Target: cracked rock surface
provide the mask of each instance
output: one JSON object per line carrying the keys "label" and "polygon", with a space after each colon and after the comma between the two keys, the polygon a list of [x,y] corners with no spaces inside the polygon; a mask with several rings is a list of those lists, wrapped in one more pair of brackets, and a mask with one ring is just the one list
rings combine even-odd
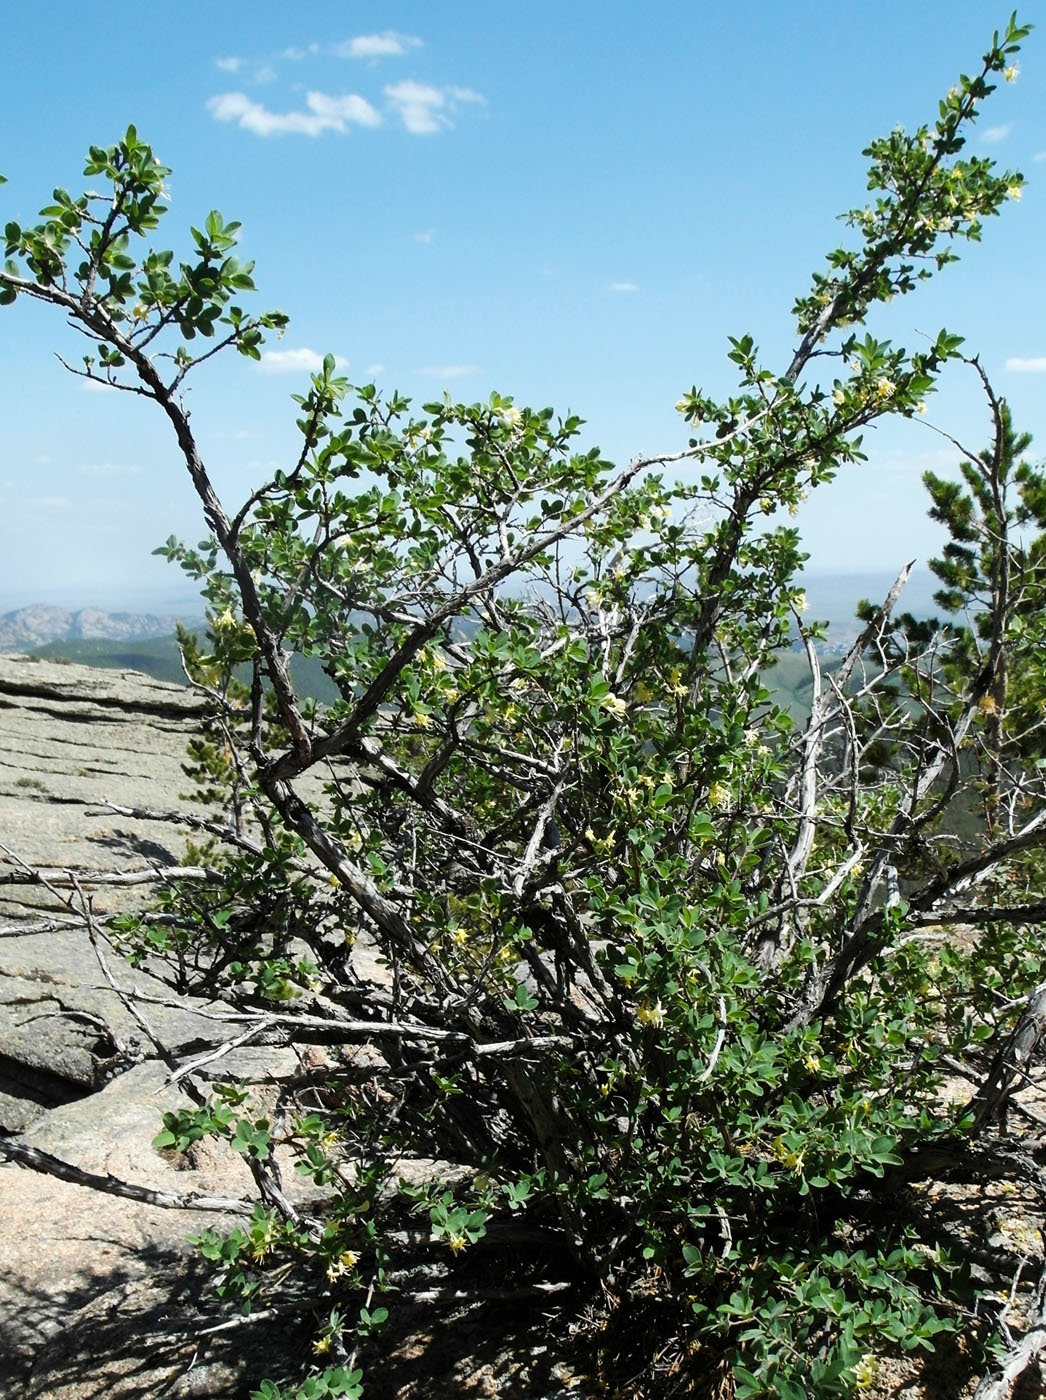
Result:
{"label": "cracked rock surface", "polygon": [[[101,916],[141,903],[147,886],[90,884],[90,871],[129,872],[176,865],[186,833],[174,823],[133,820],[105,810],[105,804],[190,811],[182,762],[201,704],[191,691],[142,676],[0,654],[0,843],[0,970],[0,1131],[84,1170],[183,1195],[243,1196],[250,1186],[248,1170],[235,1154],[208,1149],[173,1163],[150,1146],[164,1111],[185,1101],[132,1016],[107,984],[84,928],[43,885],[21,883],[24,867],[84,872],[83,887]],[[201,1304],[185,1236],[207,1226],[229,1228],[232,1217],[168,1209],[116,1197],[0,1161],[0,1396],[10,1400],[243,1394],[242,1337],[195,1351]],[[221,1042],[221,1029],[201,1015],[202,1003],[147,1007],[157,1038],[174,1050]],[[260,1071],[293,1054],[271,1050],[244,1050],[222,1062],[223,1074]],[[163,984],[109,955],[109,968],[121,986],[160,993]]]}

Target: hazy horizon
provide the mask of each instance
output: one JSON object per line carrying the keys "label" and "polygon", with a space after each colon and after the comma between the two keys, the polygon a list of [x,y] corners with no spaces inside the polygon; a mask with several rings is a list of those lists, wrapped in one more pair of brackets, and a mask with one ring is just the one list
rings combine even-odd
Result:
{"label": "hazy horizon", "polygon": [[[52,606],[75,612],[85,608],[94,608],[111,613],[128,613],[197,620],[203,616],[205,605],[200,595],[187,587],[166,589],[120,589],[60,587],[31,591],[5,588],[0,581],[0,616],[33,606]],[[900,565],[897,569],[865,570],[806,570],[797,579],[805,589],[811,615],[836,620],[850,616],[860,598],[882,599],[900,573]],[[932,610],[932,593],[941,586],[927,568],[914,568],[901,602],[902,609],[926,615]]]}

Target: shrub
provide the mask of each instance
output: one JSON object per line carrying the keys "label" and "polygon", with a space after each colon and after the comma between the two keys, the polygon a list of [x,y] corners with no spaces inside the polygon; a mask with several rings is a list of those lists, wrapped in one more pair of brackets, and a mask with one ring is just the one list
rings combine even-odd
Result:
{"label": "shrub", "polygon": [[[494,394],[484,403],[411,403],[343,380],[330,356],[297,402],[301,452],[232,514],[218,498],[179,397],[187,375],[221,348],[252,358],[283,314],[244,312],[253,270],[233,256],[237,225],[208,214],[185,263],[143,245],[162,217],[166,171],[135,132],[90,153],[86,174],[111,184],[107,198],[58,192],[34,229],[9,224],[0,303],[25,296],[60,308],[95,344],[78,373],[144,392],[169,419],[203,509],[209,537],[193,550],[172,537],[160,551],[200,582],[210,610],[207,650],[187,645],[187,662],[214,708],[189,770],[214,813],[207,862],[218,878],[172,886],[157,918],[126,919],[117,931],[133,956],[165,959],[182,991],[218,991],[253,1032],[332,1053],[322,1093],[264,1114],[245,1085],[214,1085],[195,1107],[167,1115],[157,1145],[183,1150],[205,1134],[223,1139],[251,1165],[259,1195],[248,1225],[198,1238],[224,1295],[249,1308],[298,1289],[321,1321],[314,1346],[322,1368],[291,1391],[266,1380],[257,1396],[360,1394],[359,1343],[383,1325],[405,1280],[403,1212],[419,1212],[452,1277],[497,1237],[524,1240],[510,1275],[521,1296],[558,1286],[589,1327],[589,1364],[644,1393],[709,1393],[727,1376],[736,1396],[845,1395],[872,1385],[879,1355],[922,1348],[967,1321],[968,1267],[911,1183],[942,1173],[1037,1175],[996,1126],[1014,1085],[1010,1035],[1028,1037],[1044,966],[1036,947],[1044,793],[1036,747],[997,724],[982,742],[1004,667],[1016,667],[1018,704],[1041,692],[1039,652],[986,554],[947,578],[952,603],[983,586],[981,622],[961,635],[891,620],[904,575],[834,674],[824,677],[796,575],[803,558],[797,531],[766,520],[861,457],[860,430],[889,415],[916,415],[962,341],[945,329],[914,354],[862,330],[867,313],[944,267],[1021,186],[1021,177],[962,154],[966,130],[1027,32],[1013,19],[974,75],[951,89],[934,124],[869,146],[871,203],[845,216],[853,235],[795,303],[799,343],[787,367],[767,369],[750,334],[730,341],[738,391],[721,404],[692,387],[677,406],[694,433],[685,452],[614,465],[576,446],[580,422]],[[797,639],[810,661],[811,717],[797,730],[769,688],[774,658]],[[998,557],[991,486],[1013,445],[1007,416],[995,412],[995,444],[973,490]],[[283,1191],[272,1151],[279,1144],[326,1194],[323,1207],[296,1208]],[[947,818],[981,780],[981,753],[990,753],[990,817],[961,840]],[[318,658],[340,697],[323,709],[294,689],[290,653]],[[421,1188],[400,1180],[403,1154],[456,1164],[452,1181]],[[934,503],[958,541],[974,509],[931,482]],[[957,1106],[940,1092],[948,1064],[981,1087]],[[965,945],[923,935],[960,922],[985,930]]]}

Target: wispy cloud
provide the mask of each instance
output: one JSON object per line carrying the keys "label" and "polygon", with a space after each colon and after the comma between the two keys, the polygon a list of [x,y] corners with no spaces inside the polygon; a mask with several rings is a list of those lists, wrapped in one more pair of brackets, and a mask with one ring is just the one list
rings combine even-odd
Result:
{"label": "wispy cloud", "polygon": [[222,71],[233,73],[237,72],[242,68],[244,61],[242,58],[234,56],[216,59],[215,66]]}
{"label": "wispy cloud", "polygon": [[420,244],[428,244],[432,243],[434,236],[434,230],[417,231],[413,235],[414,241]]}
{"label": "wispy cloud", "polygon": [[480,367],[472,364],[452,364],[441,366],[430,366],[419,371],[423,376],[445,380],[450,380],[474,374],[479,372]]}
{"label": "wispy cloud", "polygon": [[116,391],[113,385],[95,378],[87,378],[85,377],[81,379],[81,383],[84,389],[91,392],[108,393]]}
{"label": "wispy cloud", "polygon": [[983,142],[995,144],[1005,140],[1013,129],[1014,123],[1010,122],[989,127],[984,130],[981,134]]}
{"label": "wispy cloud", "polygon": [[1046,356],[1025,358],[1021,357],[1009,357],[1005,363],[1005,369],[1010,372],[1027,373],[1046,373]]}
{"label": "wispy cloud", "polygon": [[47,509],[67,510],[71,508],[72,502],[65,495],[53,495],[30,499],[27,504],[31,506]]}
{"label": "wispy cloud", "polygon": [[1046,161],[1046,150],[1035,153],[1032,159],[1035,163]]}
{"label": "wispy cloud", "polygon": [[78,474],[96,477],[129,477],[141,475],[141,466],[110,463],[82,464],[78,469]]}
{"label": "wispy cloud", "polygon": [[407,130],[413,134],[431,134],[454,125],[452,118],[462,103],[484,103],[485,97],[470,89],[453,86],[441,88],[407,79],[384,87],[384,93],[390,105]]}
{"label": "wispy cloud", "polygon": [[394,31],[386,31],[383,33],[357,36],[334,46],[333,52],[339,57],[353,59],[376,59],[386,57],[401,56],[411,50],[422,46],[422,41],[415,36],[402,34]]}
{"label": "wispy cloud", "polygon": [[365,372],[368,378],[376,378],[385,372],[385,366],[380,363],[375,363],[368,366]]}
{"label": "wispy cloud", "polygon": [[628,280],[610,283],[610,291],[617,293],[633,293],[638,291],[638,285]]}
{"label": "wispy cloud", "polygon": [[275,112],[239,92],[222,93],[208,100],[207,106],[216,120],[235,123],[243,129],[263,137],[290,133],[316,137],[327,131],[346,132],[351,125],[374,127],[381,124],[382,117],[373,106],[358,94],[347,94],[337,97],[311,90],[306,95],[306,110]]}
{"label": "wispy cloud", "polygon": [[[306,346],[296,349],[263,352],[257,366],[261,372],[273,374],[310,372],[315,374],[322,369],[324,356]],[[335,363],[343,366],[346,362],[339,359]]]}

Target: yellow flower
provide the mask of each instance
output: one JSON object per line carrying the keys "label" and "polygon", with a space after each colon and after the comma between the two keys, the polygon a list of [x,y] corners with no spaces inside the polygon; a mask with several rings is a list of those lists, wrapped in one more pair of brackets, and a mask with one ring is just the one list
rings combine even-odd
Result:
{"label": "yellow flower", "polygon": [[985,695],[978,703],[978,712],[984,716],[994,715],[997,711],[997,705],[994,697],[990,695]]}
{"label": "yellow flower", "polygon": [[644,1001],[639,1007],[636,1014],[640,1023],[655,1028],[662,1027],[664,1018],[664,1009],[659,999],[652,1003]]}
{"label": "yellow flower", "polygon": [[925,401],[920,401],[916,406],[916,411],[920,414],[925,414],[927,410],[927,406]]}
{"label": "yellow flower", "polygon": [[876,394],[878,398],[884,400],[893,396],[896,391],[896,384],[891,380],[884,376],[879,379],[876,384]]}
{"label": "yellow flower", "polygon": [[331,874],[328,881],[331,887],[335,889],[340,888],[341,883],[337,875]]}
{"label": "yellow flower", "polygon": [[346,1250],[341,1255],[338,1262],[347,1270],[351,1270],[356,1266],[359,1257],[356,1251],[350,1250]]}
{"label": "yellow flower", "polygon": [[801,591],[792,598],[793,606],[798,613],[805,613],[808,608],[808,601],[805,592]]}
{"label": "yellow flower", "polygon": [[431,717],[426,713],[418,711],[414,713],[413,718],[419,727],[426,728],[431,725]]}
{"label": "yellow flower", "polygon": [[612,693],[608,693],[603,699],[601,703],[603,708],[609,713],[615,717],[620,718],[627,712],[627,703],[622,699]]}
{"label": "yellow flower", "polygon": [[812,1054],[807,1054],[804,1061],[806,1068],[812,1073],[818,1073],[820,1069],[820,1062],[818,1057]]}
{"label": "yellow flower", "polygon": [[721,810],[729,808],[732,796],[729,786],[723,782],[715,782],[709,790],[708,799],[709,805],[716,809]]}
{"label": "yellow flower", "polygon": [[1006,82],[1011,84],[1015,82],[1019,76],[1020,72],[1020,68],[1019,64],[1015,62],[1004,69],[1004,78]]}
{"label": "yellow flower", "polygon": [[858,1390],[866,1390],[871,1388],[876,1382],[879,1372],[879,1365],[876,1357],[870,1353],[865,1353],[854,1368],[854,1382]]}
{"label": "yellow flower", "polygon": [[636,695],[640,703],[647,703],[653,699],[653,692],[644,682],[640,681],[636,687]]}
{"label": "yellow flower", "polygon": [[448,1243],[452,1253],[459,1254],[463,1252],[467,1247],[467,1240],[465,1236],[458,1234],[451,1234],[448,1239]]}
{"label": "yellow flower", "polygon": [[1008,199],[1017,202],[1021,200],[1022,194],[1022,186],[1014,184],[1007,187],[1006,195]]}
{"label": "yellow flower", "polygon": [[796,1152],[788,1148],[779,1135],[774,1140],[773,1144],[775,1153],[782,1164],[791,1169],[797,1174],[802,1170],[805,1157],[805,1150]]}
{"label": "yellow flower", "polygon": [[330,1336],[325,1336],[318,1339],[313,1346],[313,1350],[316,1355],[322,1355],[330,1351],[331,1344],[331,1340]]}
{"label": "yellow flower", "polygon": [[457,946],[463,946],[468,940],[468,934],[464,928],[456,928],[451,936],[451,941]]}
{"label": "yellow flower", "polygon": [[846,401],[846,391],[841,387],[837,387],[833,392],[833,402],[838,406],[842,406]]}
{"label": "yellow flower", "polygon": [[349,1271],[338,1261],[332,1261],[327,1265],[326,1274],[329,1282],[334,1282],[342,1275]]}

